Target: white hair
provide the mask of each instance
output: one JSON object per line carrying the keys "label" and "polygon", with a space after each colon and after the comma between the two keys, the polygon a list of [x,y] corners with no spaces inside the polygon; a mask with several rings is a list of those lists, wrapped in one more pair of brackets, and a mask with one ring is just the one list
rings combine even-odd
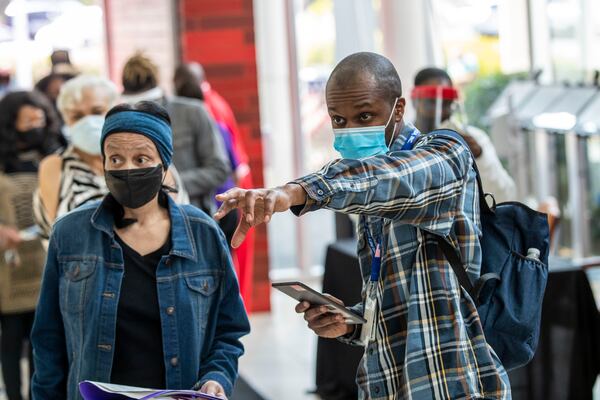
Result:
{"label": "white hair", "polygon": [[57,98],[57,107],[62,115],[75,104],[82,101],[84,90],[92,88],[99,88],[103,90],[108,94],[109,102],[109,109],[116,104],[118,97],[118,92],[116,86],[109,80],[105,78],[93,75],[89,75],[83,74],[69,80],[63,84]]}

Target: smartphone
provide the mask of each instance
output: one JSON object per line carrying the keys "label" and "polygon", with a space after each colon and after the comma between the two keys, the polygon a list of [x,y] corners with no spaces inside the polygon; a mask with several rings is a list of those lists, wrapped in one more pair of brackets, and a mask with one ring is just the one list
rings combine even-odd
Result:
{"label": "smartphone", "polygon": [[283,282],[273,283],[272,287],[282,292],[300,302],[305,301],[312,305],[327,306],[331,313],[340,313],[345,319],[345,323],[350,324],[363,324],[367,322],[361,315],[347,308],[319,292],[298,281],[291,282]]}

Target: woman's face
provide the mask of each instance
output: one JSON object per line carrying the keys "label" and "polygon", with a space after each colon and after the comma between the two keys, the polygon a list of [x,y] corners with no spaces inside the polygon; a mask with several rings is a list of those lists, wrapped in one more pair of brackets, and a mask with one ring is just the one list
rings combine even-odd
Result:
{"label": "woman's face", "polygon": [[145,205],[155,199],[160,191],[165,174],[157,148],[151,140],[140,134],[123,132],[109,135],[104,143],[105,159],[105,172],[106,182],[110,192],[118,202],[125,208],[136,209]]}
{"label": "woman's face", "polygon": [[131,133],[116,133],[108,136],[104,143],[105,165],[104,163],[105,170],[120,170],[146,168],[154,167],[162,163],[160,156],[154,143],[149,139],[141,134]]}
{"label": "woman's face", "polygon": [[98,87],[89,87],[82,90],[82,101],[72,104],[70,108],[66,109],[63,116],[65,125],[70,127],[86,116],[91,115],[99,115],[104,116],[108,111],[111,105],[110,102],[110,96],[105,89]]}
{"label": "woman's face", "polygon": [[15,127],[16,131],[21,132],[27,132],[39,128],[44,128],[46,123],[45,113],[42,109],[34,106],[28,105],[22,105],[18,112],[17,117],[15,123]]}

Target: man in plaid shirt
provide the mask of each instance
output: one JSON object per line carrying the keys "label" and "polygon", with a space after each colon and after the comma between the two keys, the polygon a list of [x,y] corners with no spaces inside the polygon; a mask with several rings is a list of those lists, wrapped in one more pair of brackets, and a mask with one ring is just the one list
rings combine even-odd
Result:
{"label": "man in plaid shirt", "polygon": [[[214,217],[220,218],[233,208],[239,208],[244,215],[231,244],[235,247],[240,244],[250,227],[270,220],[273,213],[290,210],[299,215],[322,208],[360,216],[358,253],[364,284],[363,297],[374,296],[373,329],[364,335],[365,326],[347,325],[340,315],[328,312],[327,308],[300,303],[295,310],[303,314],[310,328],[321,337],[332,338],[366,347],[356,378],[361,399],[511,399],[508,376],[497,356],[485,340],[474,302],[462,288],[433,235],[444,237],[460,250],[467,271],[473,279],[479,277],[481,260],[479,211],[477,185],[470,152],[458,142],[448,138],[421,136],[413,126],[403,121],[405,103],[398,74],[389,59],[373,53],[357,53],[347,57],[336,66],[328,81],[326,91],[327,104],[335,136],[334,144],[344,158],[329,163],[320,170],[278,188],[249,190],[233,189],[217,198],[225,203]],[[381,265],[379,273],[372,275],[376,254]],[[363,313],[364,302],[353,308]]]}

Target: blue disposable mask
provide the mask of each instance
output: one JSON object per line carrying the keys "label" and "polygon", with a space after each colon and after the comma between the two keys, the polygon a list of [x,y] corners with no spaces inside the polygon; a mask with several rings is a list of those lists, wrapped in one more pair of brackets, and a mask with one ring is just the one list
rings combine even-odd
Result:
{"label": "blue disposable mask", "polygon": [[77,148],[91,155],[101,155],[101,135],[104,122],[104,117],[99,115],[88,115],[77,122],[73,125],[67,128],[67,134],[72,144]]}
{"label": "blue disposable mask", "polygon": [[[393,135],[390,143],[386,143],[385,135],[386,129],[391,121],[395,111],[397,100],[395,100],[389,119],[385,125],[372,126],[356,128],[349,128],[333,129],[335,137],[334,142],[334,148],[340,153],[343,158],[352,159],[359,159],[387,153],[389,149]],[[394,123],[394,132],[396,127],[396,123]]]}

